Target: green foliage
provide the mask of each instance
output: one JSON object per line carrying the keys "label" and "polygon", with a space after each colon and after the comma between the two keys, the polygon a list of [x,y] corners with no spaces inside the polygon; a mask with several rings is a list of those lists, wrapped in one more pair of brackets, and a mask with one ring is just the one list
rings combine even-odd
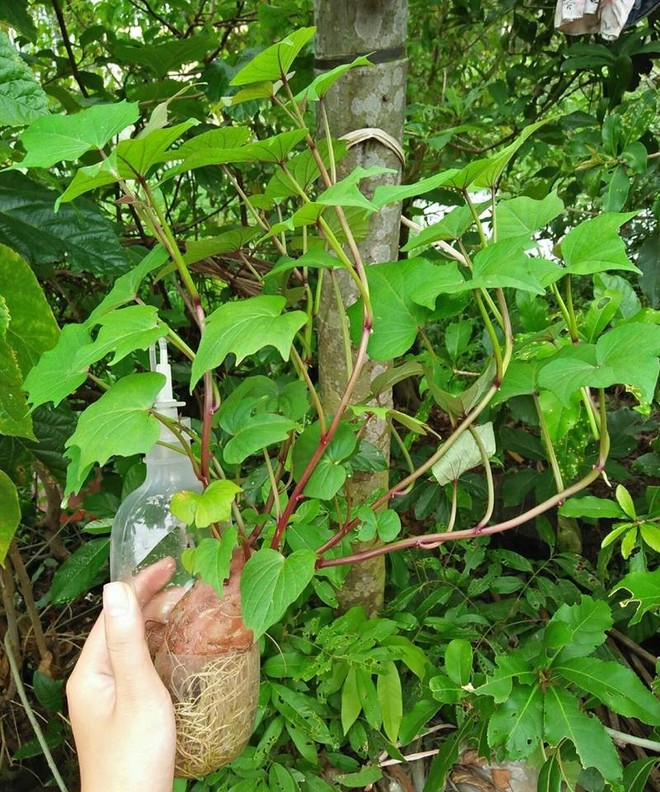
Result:
{"label": "green foliage", "polygon": [[[0,2],[0,19],[28,38],[0,39],[5,172],[0,179],[0,480],[0,560],[14,537],[32,543],[48,500],[47,526],[73,551],[52,576],[46,566],[30,570],[47,603],[68,604],[101,581],[108,554],[108,537],[80,540],[76,512],[55,512],[61,496],[80,492],[79,513],[108,519],[140,479],[136,459],[158,443],[161,424],[153,409],[164,379],[148,371],[147,348],[167,338],[177,394],[189,390],[192,425],[167,423],[187,439],[204,492],[177,492],[170,511],[193,530],[183,564],[221,594],[236,547],[251,551],[240,580],[244,621],[262,641],[264,679],[252,745],[232,765],[192,784],[191,792],[358,789],[381,779],[381,751],[395,759],[437,719],[455,726],[430,766],[424,792],[440,792],[465,742],[498,759],[522,759],[540,767],[539,790],[575,789],[581,770],[598,790],[642,789],[650,763],[624,766],[596,711],[600,707],[653,728],[660,726],[658,700],[605,641],[614,624],[641,642],[655,631],[658,610],[659,494],[649,482],[658,454],[654,408],[660,338],[657,305],[657,134],[655,90],[631,83],[636,56],[655,52],[651,31],[626,33],[620,44],[568,44],[550,34],[549,13],[485,3],[410,4],[414,18],[405,184],[388,169],[354,163],[346,141],[325,139],[326,96],[351,70],[371,68],[365,56],[312,75],[310,9],[304,3],[259,4],[256,22],[223,0],[213,8],[226,36],[199,11],[175,2],[157,12],[99,0],[92,19],[83,3],[65,9],[75,58],[52,39],[50,10]],[[390,556],[387,603],[381,617],[368,618],[361,607],[335,613],[354,542],[368,555],[408,549]],[[356,250],[372,216],[399,213],[407,218],[396,259],[363,267]],[[341,313],[334,359],[321,357],[317,332],[329,294]],[[347,383],[342,403],[326,403],[326,384],[345,366]],[[56,693],[35,678],[35,693],[44,708],[59,707]],[[355,384],[367,356],[379,374],[367,388]],[[390,459],[373,444],[378,425],[394,440]],[[387,472],[378,491],[360,489],[366,473]],[[303,27],[272,44],[296,19]],[[485,539],[526,524],[525,533]],[[98,493],[85,490],[92,470]]]}

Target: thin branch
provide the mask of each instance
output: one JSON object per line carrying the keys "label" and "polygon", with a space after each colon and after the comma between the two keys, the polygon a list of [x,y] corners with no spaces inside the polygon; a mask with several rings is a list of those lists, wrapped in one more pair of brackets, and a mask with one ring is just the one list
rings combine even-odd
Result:
{"label": "thin branch", "polygon": [[64,16],[60,5],[59,0],[50,0],[55,13],[69,61],[71,67],[72,75],[79,87],[83,97],[88,98],[89,94],[82,80],[73,51]]}

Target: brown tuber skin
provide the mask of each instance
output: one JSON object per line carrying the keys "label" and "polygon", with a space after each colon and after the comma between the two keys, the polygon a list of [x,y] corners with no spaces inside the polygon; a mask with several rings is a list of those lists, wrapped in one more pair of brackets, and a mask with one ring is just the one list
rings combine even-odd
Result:
{"label": "brown tuber skin", "polygon": [[245,627],[241,616],[240,582],[245,557],[242,549],[237,547],[232,558],[229,576],[223,586],[223,597],[219,597],[214,588],[198,579],[175,605],[166,624],[151,622],[147,625],[147,638],[152,656],[159,654],[215,656],[229,652],[247,650],[254,644],[253,632]]}

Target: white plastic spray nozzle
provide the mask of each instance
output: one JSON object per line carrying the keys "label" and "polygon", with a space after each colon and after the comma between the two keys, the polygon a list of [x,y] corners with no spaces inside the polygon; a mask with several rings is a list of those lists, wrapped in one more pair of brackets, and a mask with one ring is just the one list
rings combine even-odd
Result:
{"label": "white plastic spray nozzle", "polygon": [[151,345],[149,349],[150,361],[150,369],[165,376],[165,383],[158,395],[154,404],[155,410],[169,417],[176,419],[178,418],[178,412],[177,408],[185,403],[176,401],[173,396],[172,379],[172,374],[171,367],[168,361],[167,346],[167,341],[162,337],[158,342],[158,359],[157,359],[155,345]]}

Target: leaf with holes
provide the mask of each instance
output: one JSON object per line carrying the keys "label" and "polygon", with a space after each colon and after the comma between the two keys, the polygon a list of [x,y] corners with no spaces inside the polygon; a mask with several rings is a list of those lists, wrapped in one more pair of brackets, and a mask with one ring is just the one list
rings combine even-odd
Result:
{"label": "leaf with holes", "polygon": [[660,725],[660,702],[643,684],[633,671],[617,662],[600,660],[594,657],[576,657],[565,661],[553,664],[553,670],[588,693],[592,694],[613,711],[626,717],[636,718],[645,723],[656,726]]}
{"label": "leaf with holes", "polygon": [[651,572],[647,571],[636,571],[628,574],[613,588],[612,594],[625,589],[631,594],[620,602],[621,606],[625,606],[631,603],[637,604],[637,609],[630,621],[631,626],[639,623],[645,613],[649,611],[656,612],[660,609],[660,568]]}
{"label": "leaf with holes", "polygon": [[601,722],[593,716],[585,714],[580,708],[578,700],[565,689],[552,686],[546,690],[543,722],[545,739],[553,746],[558,746],[563,740],[568,739],[574,744],[583,768],[595,767],[610,783],[620,781],[622,774],[621,762],[613,743]]}
{"label": "leaf with holes", "polygon": [[526,758],[538,748],[543,736],[543,708],[544,696],[538,683],[530,686],[524,685],[515,685],[508,699],[496,708],[490,719],[487,732],[489,745],[493,748],[505,746],[508,758],[514,760]]}

